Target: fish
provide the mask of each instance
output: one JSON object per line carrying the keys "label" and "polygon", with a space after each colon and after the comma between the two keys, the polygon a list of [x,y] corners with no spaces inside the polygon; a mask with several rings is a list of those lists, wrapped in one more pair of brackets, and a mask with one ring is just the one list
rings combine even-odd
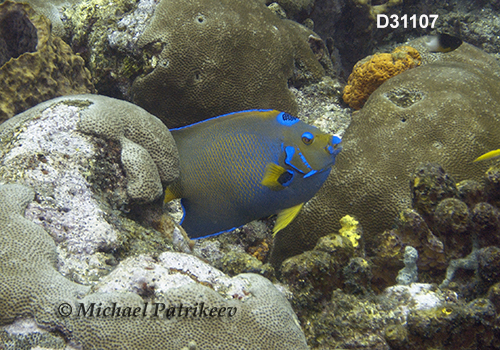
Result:
{"label": "fish", "polygon": [[444,53],[456,50],[463,42],[460,38],[447,34],[441,33],[441,34],[426,36],[425,43],[427,47],[430,52],[439,52]]}
{"label": "fish", "polygon": [[480,156],[473,161],[474,162],[475,162],[492,159],[500,157],[500,149],[498,149],[496,150],[490,151]]}
{"label": "fish", "polygon": [[311,199],[320,188],[328,176],[338,154],[341,150],[341,138],[335,135],[327,134],[287,113],[275,110],[257,109],[230,113],[190,125],[170,130],[178,148],[180,163],[180,177],[165,189],[164,203],[180,197],[184,214],[181,223],[191,240],[213,236],[232,230],[254,220],[278,214],[273,230],[274,234],[288,225],[297,215],[305,202]]}

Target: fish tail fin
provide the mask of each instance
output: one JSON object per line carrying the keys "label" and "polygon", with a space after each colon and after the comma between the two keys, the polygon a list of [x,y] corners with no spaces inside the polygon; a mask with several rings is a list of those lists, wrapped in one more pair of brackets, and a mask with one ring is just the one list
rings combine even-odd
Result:
{"label": "fish tail fin", "polygon": [[275,225],[273,229],[273,236],[275,236],[277,232],[278,232],[284,228],[293,221],[293,219],[297,216],[304,204],[305,203],[301,203],[297,205],[290,208],[285,209],[278,213],[277,219]]}
{"label": "fish tail fin", "polygon": [[491,159],[495,158],[500,157],[500,149],[498,149],[486,153],[475,159],[473,162],[476,162]]}
{"label": "fish tail fin", "polygon": [[165,191],[164,203],[170,202],[172,200],[176,199],[181,198],[181,196],[172,186],[168,186]]}

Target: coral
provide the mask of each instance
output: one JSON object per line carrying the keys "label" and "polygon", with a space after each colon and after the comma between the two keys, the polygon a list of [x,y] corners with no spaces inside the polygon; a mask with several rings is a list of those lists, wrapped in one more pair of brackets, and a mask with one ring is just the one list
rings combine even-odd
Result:
{"label": "coral", "polygon": [[437,228],[441,235],[455,234],[464,234],[468,230],[470,221],[468,208],[465,203],[455,198],[448,198],[439,202],[434,212],[434,218]]}
{"label": "coral", "polygon": [[409,69],[417,67],[421,64],[421,57],[417,50],[408,46],[402,46],[394,49],[392,53],[381,53],[366,57],[355,65],[352,72],[348,78],[348,82],[344,89],[343,99],[351,107],[357,110],[361,109],[372,93],[383,83],[390,78],[403,72]]}
{"label": "coral", "polygon": [[77,4],[83,0],[16,0],[17,2],[21,2],[29,4],[37,13],[43,15],[50,20],[50,22],[52,25],[54,34],[61,37],[65,35],[65,31],[64,26],[61,19],[60,12],[64,7],[68,7],[72,5]]}
{"label": "coral", "polygon": [[297,84],[318,80],[326,74],[320,60],[327,59],[326,49],[321,39],[313,32],[294,22],[280,19],[259,1],[222,1],[206,0],[173,2],[164,0],[158,4],[152,20],[140,38],[138,44],[143,50],[149,62],[142,75],[136,78],[132,86],[133,101],[160,118],[170,127],[185,125],[225,113],[254,108],[273,108],[294,114],[297,110],[297,105],[287,86],[288,79]]}
{"label": "coral", "polygon": [[498,207],[500,203],[500,163],[496,163],[489,168],[486,172],[485,185],[485,191],[488,201],[494,204]]}
{"label": "coral", "polygon": [[485,201],[484,186],[483,184],[477,181],[473,180],[465,180],[456,184],[456,187],[459,193],[458,194],[459,199],[466,203],[469,208],[475,207],[474,205]]}
{"label": "coral", "polygon": [[[77,96],[62,97],[43,103],[32,109],[27,111],[2,127],[2,134],[12,133],[18,125],[16,123],[23,123],[30,119],[36,119],[40,113],[52,106],[60,103],[70,105],[81,105],[80,115],[73,115],[75,125],[67,126],[81,132],[101,137],[108,140],[118,142],[121,148],[121,161],[127,177],[127,193],[131,199],[139,201],[151,201],[159,197],[162,193],[162,183],[166,185],[173,181],[178,175],[178,156],[175,143],[167,128],[156,118],[142,109],[127,102],[97,95],[75,95]],[[45,154],[49,153],[52,149],[46,149]],[[43,129],[43,126],[36,126],[37,129]]]}
{"label": "coral", "polygon": [[[369,273],[369,265],[362,259],[355,260],[351,259],[355,256],[355,250],[350,239],[338,234],[333,234],[321,238],[314,249],[288,259],[283,262],[281,271],[283,280],[287,282],[293,295],[292,303],[294,307],[304,311],[308,309],[318,309],[318,302],[324,300],[328,300],[332,290],[342,287],[344,282],[344,274],[341,269],[351,263],[353,268],[346,270],[347,277],[353,279],[354,284],[360,281],[354,281],[356,272],[356,262],[365,262],[360,264],[364,273],[357,273],[359,279],[364,279]],[[369,284],[369,280],[365,280],[364,284]]]}
{"label": "coral", "polygon": [[[314,349],[345,349],[361,347],[367,349],[393,349],[388,345],[389,340],[383,336],[390,334],[396,338],[395,332],[407,333],[406,322],[410,314],[418,310],[429,310],[444,303],[444,295],[439,290],[435,290],[430,284],[415,283],[410,286],[396,286],[386,289],[378,298],[371,295],[353,295],[344,293],[341,289],[333,291],[331,300],[325,303],[325,307],[319,312],[304,315],[301,320],[304,326],[309,345]],[[416,344],[419,340],[415,339],[412,345]]]}
{"label": "coral", "polygon": [[[495,318],[495,311],[494,307],[490,301],[486,299],[477,299],[465,305],[441,305],[432,309],[413,312],[408,316],[408,343],[411,349],[419,350],[432,348],[453,349],[457,348],[464,349],[487,348],[492,345],[494,338],[494,331],[492,326]],[[477,337],[478,332],[481,332],[481,337]],[[407,347],[403,347],[395,349],[407,349]]]}
{"label": "coral", "polygon": [[352,246],[356,248],[359,244],[359,240],[361,237],[361,229],[359,226],[359,222],[349,215],[346,215],[340,220],[341,228],[339,231],[340,235],[347,238],[351,242]]}
{"label": "coral", "polygon": [[52,35],[50,22],[44,17],[36,14],[28,5],[6,1],[0,5],[0,35],[8,40],[6,46],[11,50],[8,56],[0,60],[5,62],[0,68],[0,90],[2,97],[0,104],[0,122],[39,103],[58,96],[94,92],[94,88],[89,71],[85,67],[84,61],[79,55],[75,55],[67,44],[61,39]]}
{"label": "coral", "polygon": [[295,309],[304,310],[308,310],[312,309],[319,310],[319,306],[323,300],[327,300],[334,289],[342,286],[340,273],[337,268],[332,262],[331,256],[325,252],[312,250],[285,260],[282,265],[282,278],[289,287],[294,296],[292,300],[292,304]]}
{"label": "coral", "polygon": [[492,284],[500,280],[500,247],[491,246],[481,249],[478,258],[478,274],[480,278],[488,284]]}
{"label": "coral", "polygon": [[[11,324],[17,318],[34,318],[38,327],[58,334],[67,341],[80,348],[119,349],[177,349],[195,344],[203,349],[228,348],[251,348],[272,349],[281,347],[297,349],[307,349],[305,339],[294,314],[284,296],[265,278],[252,274],[244,274],[232,279],[194,257],[180,253],[164,253],[157,258],[141,256],[127,261],[99,284],[94,290],[70,281],[59,274],[55,267],[57,256],[54,241],[42,228],[25,218],[22,214],[34,197],[34,191],[22,185],[0,185],[0,245],[2,253],[0,283],[0,326]],[[225,313],[224,319],[213,316],[213,307],[218,314]]]}
{"label": "coral", "polygon": [[418,278],[418,269],[417,265],[418,255],[418,251],[414,248],[410,246],[406,246],[404,254],[404,261],[405,267],[399,271],[396,278],[396,282],[401,285],[408,285],[412,283],[417,282]]}
{"label": "coral", "polygon": [[237,275],[241,273],[257,273],[266,277],[270,277],[274,272],[271,266],[267,264],[264,264],[255,257],[245,253],[237,252],[232,251],[225,254],[221,261],[222,265],[222,270],[226,273],[232,276]]}
{"label": "coral", "polygon": [[443,199],[453,197],[457,195],[457,190],[454,179],[439,164],[431,163],[426,163],[424,164],[420,164],[415,170],[411,180],[412,200],[412,206],[425,217],[429,217],[433,212],[438,203]]}
{"label": "coral", "polygon": [[470,235],[470,220],[469,209],[465,203],[455,198],[448,198],[439,202],[434,212],[434,224],[432,229],[444,244],[447,259],[454,259],[466,256],[470,251],[471,236]]}
{"label": "coral", "polygon": [[394,231],[404,245],[410,245],[419,251],[419,259],[417,263],[419,269],[426,271],[431,271],[435,273],[445,268],[446,264],[445,247],[442,241],[432,233],[422,216],[412,209],[404,209],[400,214],[396,222],[397,227]]}
{"label": "coral", "polygon": [[495,307],[497,314],[500,314],[500,282],[499,282],[490,287],[488,291],[488,298],[492,303]]}
{"label": "coral", "polygon": [[347,265],[343,267],[342,272],[344,279],[344,284],[343,289],[346,293],[353,294],[366,294],[371,292],[371,280],[373,276],[371,271],[371,267],[369,263],[364,259],[360,257],[356,257],[351,259]]}
{"label": "coral", "polygon": [[107,96],[130,100],[128,93],[132,79],[136,77],[141,68],[145,63],[140,59],[136,59],[137,41],[153,14],[156,4],[154,0],[86,0],[80,1],[77,5],[65,9],[63,15],[67,20],[65,24],[68,31],[69,42],[74,51],[80,53],[85,60],[92,75],[95,86],[99,93]]}
{"label": "coral", "polygon": [[496,246],[500,246],[500,214],[497,208],[486,202],[482,202],[477,204],[472,208],[471,213],[472,230],[475,234],[475,238],[479,247]]}
{"label": "coral", "polygon": [[439,286],[441,289],[448,287],[458,269],[463,269],[468,270],[477,271],[478,267],[478,262],[480,250],[474,248],[471,253],[465,257],[457,259],[451,260],[446,271],[446,277],[443,281]]}
{"label": "coral", "polygon": [[[339,155],[328,179],[313,199],[309,201],[291,224],[276,235],[271,254],[271,262],[275,266],[288,257],[309,249],[316,244],[317,239],[340,228],[339,219],[348,214],[355,216],[363,228],[363,237],[366,243],[367,254],[371,254],[378,238],[384,230],[390,229],[398,213],[411,205],[411,189],[409,185],[412,173],[421,162],[439,163],[458,182],[467,179],[480,181],[488,164],[471,163],[478,156],[498,147],[500,136],[500,71],[498,63],[489,55],[465,43],[456,50],[446,54],[425,52],[422,38],[407,44],[418,50],[422,57],[422,65],[416,69],[410,69],[390,79],[373,93],[364,108],[353,115],[352,121],[343,137],[343,150]],[[407,106],[408,96],[418,95],[423,98]],[[401,105],[397,104],[402,100],[406,101]]]}
{"label": "coral", "polygon": [[276,3],[280,5],[286,12],[287,16],[290,18],[303,18],[308,16],[312,11],[314,7],[315,0],[277,0]]}
{"label": "coral", "polygon": [[[132,221],[122,218],[123,214],[116,209],[129,210],[133,200],[151,200],[152,193],[157,196],[162,193],[162,180],[166,183],[174,179],[178,172],[175,145],[167,128],[157,119],[140,108],[127,102],[95,95],[79,95],[49,100],[0,124],[1,151],[0,156],[0,179],[5,182],[19,182],[31,186],[37,192],[37,201],[29,204],[26,216],[47,230],[57,243],[60,255],[58,262],[59,271],[81,282],[91,281],[109,272],[113,266],[106,261],[112,261],[114,251],[120,259],[124,255],[141,251],[141,245],[149,248],[150,252],[161,249],[172,249],[172,240],[168,240],[157,231],[141,227]],[[143,158],[127,159],[120,142],[125,139],[127,145],[134,144],[136,149],[142,149]],[[149,180],[141,183],[141,176],[123,170],[133,166]],[[135,192],[130,192],[130,185],[134,185]],[[82,130],[91,134],[83,134]]]}

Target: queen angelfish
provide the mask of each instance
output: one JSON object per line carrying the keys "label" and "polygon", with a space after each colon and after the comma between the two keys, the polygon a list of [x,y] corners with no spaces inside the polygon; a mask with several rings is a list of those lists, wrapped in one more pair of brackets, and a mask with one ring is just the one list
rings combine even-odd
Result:
{"label": "queen angelfish", "polygon": [[275,233],[290,223],[300,210],[303,204],[314,196],[328,176],[336,156],[341,150],[339,137],[326,134],[315,128],[286,113],[273,110],[251,110],[227,114],[188,126],[170,130],[177,144],[180,160],[180,177],[166,189],[165,202],[182,197],[181,203],[184,210],[184,216],[181,224],[191,238],[195,239],[216,235],[243,225],[253,220],[279,214],[274,228]]}

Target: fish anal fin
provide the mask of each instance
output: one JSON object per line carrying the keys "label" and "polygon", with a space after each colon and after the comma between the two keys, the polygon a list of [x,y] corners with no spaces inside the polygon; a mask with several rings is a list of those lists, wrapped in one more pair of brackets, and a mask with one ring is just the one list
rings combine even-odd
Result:
{"label": "fish anal fin", "polygon": [[271,163],[267,163],[264,175],[261,181],[261,184],[269,188],[274,191],[279,191],[285,188],[279,181],[280,176],[286,172],[286,169],[277,164]]}
{"label": "fish anal fin", "polygon": [[476,162],[491,159],[495,158],[500,157],[500,149],[498,149],[486,153],[475,159],[474,162]]}
{"label": "fish anal fin", "polygon": [[301,203],[297,205],[283,210],[279,213],[278,214],[275,225],[273,229],[273,237],[278,232],[284,228],[293,221],[293,219],[297,216],[304,204],[305,203]]}

